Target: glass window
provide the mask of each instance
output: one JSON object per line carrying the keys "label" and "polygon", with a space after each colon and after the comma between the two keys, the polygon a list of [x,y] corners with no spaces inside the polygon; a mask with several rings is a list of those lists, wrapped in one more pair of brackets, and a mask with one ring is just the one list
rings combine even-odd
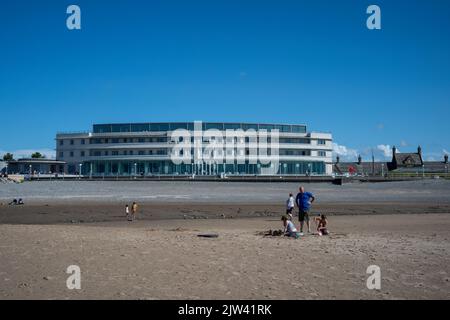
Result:
{"label": "glass window", "polygon": [[150,131],[169,131],[169,124],[167,123],[155,123],[150,125]]}
{"label": "glass window", "polygon": [[293,125],[292,128],[292,132],[297,133],[306,133],[306,126],[297,125]]}
{"label": "glass window", "polygon": [[224,128],[224,124],[222,123],[205,123],[204,122],[203,127],[204,130],[213,129],[223,130]]}
{"label": "glass window", "polygon": [[84,145],[85,143],[85,139],[81,139],[81,144]]}
{"label": "glass window", "polygon": [[70,153],[70,157],[73,157],[74,156],[74,152],[72,150]]}
{"label": "glass window", "polygon": [[146,124],[131,124],[131,132],[140,132],[149,131],[149,125],[148,123]]}
{"label": "glass window", "polygon": [[130,124],[115,124],[111,125],[112,129],[112,132],[130,132]]}
{"label": "glass window", "polygon": [[81,151],[80,153],[81,157],[84,157],[85,155],[85,151]]}
{"label": "glass window", "polygon": [[269,131],[273,129],[275,127],[272,125],[264,124],[260,124],[259,126],[259,130],[265,130]]}
{"label": "glass window", "polygon": [[93,132],[96,133],[106,133],[111,132],[111,125],[107,124],[105,125],[93,125]]}
{"label": "glass window", "polygon": [[318,151],[318,156],[323,157],[327,156],[326,155],[326,152],[324,151]]}
{"label": "glass window", "polygon": [[242,124],[242,129],[245,130],[254,129],[256,132],[258,129],[258,125],[256,124]]}
{"label": "glass window", "polygon": [[173,130],[182,129],[188,129],[188,124],[186,123],[171,123],[170,126],[170,130],[175,131]]}
{"label": "glass window", "polygon": [[326,140],[322,139],[318,139],[318,143],[317,141],[318,145],[325,145],[326,144]]}
{"label": "glass window", "polygon": [[237,123],[226,123],[225,122],[224,127],[225,130],[230,129],[236,130],[237,129],[241,129],[241,124]]}
{"label": "glass window", "polygon": [[61,147],[64,143],[64,140],[61,139],[59,142],[59,144]]}
{"label": "glass window", "polygon": [[74,145],[74,140],[72,138],[70,141],[70,145]]}
{"label": "glass window", "polygon": [[63,152],[59,152],[59,157],[63,158],[64,157],[64,153]]}

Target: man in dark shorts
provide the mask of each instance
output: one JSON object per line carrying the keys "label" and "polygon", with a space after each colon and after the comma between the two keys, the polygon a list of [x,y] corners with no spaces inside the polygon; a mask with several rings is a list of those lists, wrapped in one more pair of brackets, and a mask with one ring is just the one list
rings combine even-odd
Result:
{"label": "man in dark shorts", "polygon": [[296,197],[296,203],[299,209],[300,234],[301,233],[303,233],[303,227],[305,220],[308,229],[308,233],[311,233],[310,226],[310,221],[309,216],[310,208],[312,203],[315,199],[312,193],[308,192],[305,192],[304,186],[299,188],[299,192]]}

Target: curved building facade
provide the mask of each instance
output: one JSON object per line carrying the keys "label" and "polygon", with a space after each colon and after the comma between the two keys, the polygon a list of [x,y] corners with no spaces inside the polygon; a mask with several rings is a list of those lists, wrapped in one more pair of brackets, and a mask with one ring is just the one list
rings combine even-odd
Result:
{"label": "curved building facade", "polygon": [[56,159],[67,163],[65,170],[68,173],[95,176],[129,176],[174,175],[310,175],[332,175],[332,134],[326,133],[308,132],[305,125],[295,124],[224,123],[214,122],[171,122],[167,123],[144,123],[94,124],[91,132],[60,133],[56,134]]}

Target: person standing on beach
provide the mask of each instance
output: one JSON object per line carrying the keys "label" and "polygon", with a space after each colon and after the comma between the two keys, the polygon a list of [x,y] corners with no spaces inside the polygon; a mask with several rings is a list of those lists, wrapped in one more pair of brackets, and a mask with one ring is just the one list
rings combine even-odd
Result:
{"label": "person standing on beach", "polygon": [[296,197],[296,203],[299,209],[300,234],[301,233],[303,233],[303,228],[305,220],[308,229],[308,233],[311,233],[310,226],[309,211],[310,213],[311,204],[314,202],[315,198],[312,193],[308,192],[304,192],[306,191],[302,185],[299,189],[299,192]]}
{"label": "person standing on beach", "polygon": [[289,217],[291,221],[293,217],[292,212],[295,206],[295,200],[292,193],[291,194],[290,192],[289,197],[286,203],[286,213]]}
{"label": "person standing on beach", "polygon": [[129,206],[130,205],[126,204],[125,209],[125,213],[127,220],[131,220],[130,219],[129,212],[130,214],[129,210]]}
{"label": "person standing on beach", "polygon": [[133,202],[131,209],[132,215],[132,220],[135,220],[136,218],[136,217],[138,206],[136,203],[137,202]]}

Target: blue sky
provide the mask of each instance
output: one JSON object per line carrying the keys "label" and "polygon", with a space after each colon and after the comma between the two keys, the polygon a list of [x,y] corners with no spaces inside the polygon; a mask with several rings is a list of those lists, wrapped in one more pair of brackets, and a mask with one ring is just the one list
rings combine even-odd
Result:
{"label": "blue sky", "polygon": [[[378,158],[382,158],[388,146],[396,145],[401,151],[414,151],[420,143],[428,159],[440,159],[450,147],[448,124],[450,113],[450,1],[442,0],[426,1],[266,1],[262,0],[156,1],[119,0],[29,1],[18,0],[0,3],[0,107],[2,122],[0,129],[0,152],[10,151],[20,154],[38,150],[49,153],[55,147],[54,138],[57,131],[90,130],[92,123],[162,121],[218,121],[304,123],[313,131],[333,132],[337,152],[344,157],[355,157],[359,153],[368,159],[373,148]],[[366,29],[366,9],[372,3],[381,7],[382,30]],[[81,7],[81,30],[66,29],[66,7],[75,3]]]}

